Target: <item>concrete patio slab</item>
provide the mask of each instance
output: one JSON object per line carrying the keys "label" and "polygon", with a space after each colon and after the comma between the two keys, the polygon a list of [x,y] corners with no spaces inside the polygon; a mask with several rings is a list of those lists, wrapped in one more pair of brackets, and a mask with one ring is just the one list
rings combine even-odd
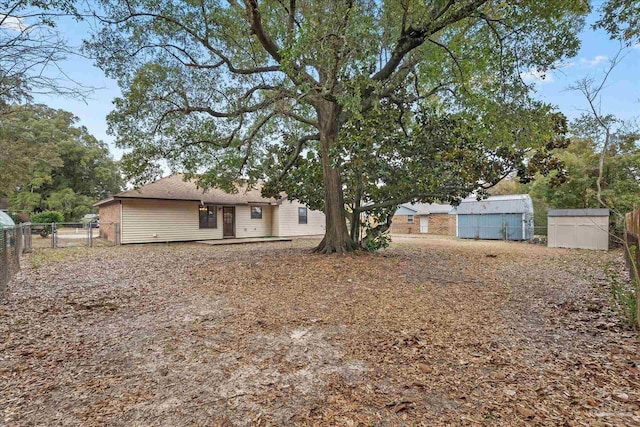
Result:
{"label": "concrete patio slab", "polygon": [[263,237],[259,238],[239,238],[227,239],[205,240],[195,242],[210,245],[222,245],[241,244],[254,243],[277,242],[285,242],[292,241],[292,238],[280,237]]}

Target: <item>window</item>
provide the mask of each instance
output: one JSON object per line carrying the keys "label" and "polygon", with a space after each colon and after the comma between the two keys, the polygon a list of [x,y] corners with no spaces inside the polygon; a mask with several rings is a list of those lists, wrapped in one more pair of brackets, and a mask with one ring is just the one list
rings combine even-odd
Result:
{"label": "window", "polygon": [[409,223],[413,223],[414,221],[414,216],[412,215],[407,215],[407,222]]}
{"label": "window", "polygon": [[307,208],[305,207],[299,207],[298,210],[298,223],[301,224],[307,224]]}
{"label": "window", "polygon": [[199,228],[213,228],[213,229],[217,228],[217,210],[216,206],[199,206]]}
{"label": "window", "polygon": [[251,209],[251,219],[262,219],[262,207],[256,206],[252,206]]}

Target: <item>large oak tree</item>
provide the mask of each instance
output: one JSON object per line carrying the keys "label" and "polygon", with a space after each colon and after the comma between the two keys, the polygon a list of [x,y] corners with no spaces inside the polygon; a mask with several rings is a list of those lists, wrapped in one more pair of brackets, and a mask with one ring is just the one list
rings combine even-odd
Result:
{"label": "large oak tree", "polygon": [[[112,0],[104,2],[103,29],[87,44],[99,65],[124,88],[108,121],[121,146],[132,149],[124,160],[130,174],[145,180],[163,159],[173,168],[198,174],[201,183],[229,189],[238,178],[252,182],[269,176],[272,189],[305,159],[316,162],[327,233],[317,250],[325,253],[350,251],[358,246],[346,226],[345,191],[358,192],[343,180],[353,156],[339,143],[347,127],[353,130],[385,111],[411,116],[428,108],[459,124],[461,118],[447,116],[464,110],[467,101],[476,106],[508,106],[527,101],[528,86],[522,80],[523,73],[539,73],[552,67],[565,56],[575,53],[579,43],[576,37],[589,4],[581,0],[398,0],[394,1],[208,0]],[[422,192],[425,174],[421,171],[402,180],[411,200],[430,200],[434,195]],[[420,114],[413,119],[413,132],[407,132],[408,141],[428,134],[419,132]],[[483,112],[463,121],[481,126]],[[300,186],[317,182],[311,176],[301,176]],[[429,120],[434,130],[443,129],[441,119]],[[371,151],[371,146],[352,144],[349,149]],[[474,179],[483,174],[470,174],[470,182]],[[422,137],[423,147],[431,141]],[[368,178],[376,183],[375,173]]]}

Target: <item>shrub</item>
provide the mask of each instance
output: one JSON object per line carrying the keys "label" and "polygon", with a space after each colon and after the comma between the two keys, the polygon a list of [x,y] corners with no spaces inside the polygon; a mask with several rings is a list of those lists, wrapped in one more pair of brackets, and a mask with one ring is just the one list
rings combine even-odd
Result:
{"label": "shrub", "polygon": [[44,211],[37,213],[33,214],[30,219],[32,223],[55,223],[64,221],[64,216],[61,212],[57,211]]}
{"label": "shrub", "polygon": [[364,250],[370,252],[374,252],[388,247],[391,239],[390,238],[389,231],[380,232],[380,233],[370,231],[373,229],[369,226],[366,226],[365,229],[366,233],[365,237],[361,240],[361,245]]}
{"label": "shrub", "polygon": [[21,218],[15,213],[13,212],[7,212],[9,216],[14,222],[16,224],[18,224],[22,222]]}
{"label": "shrub", "polygon": [[[64,216],[61,212],[57,211],[44,211],[32,215],[30,219],[31,223],[41,223],[46,224],[64,222]],[[47,237],[51,232],[51,225],[45,225],[41,231],[40,234],[43,238]]]}

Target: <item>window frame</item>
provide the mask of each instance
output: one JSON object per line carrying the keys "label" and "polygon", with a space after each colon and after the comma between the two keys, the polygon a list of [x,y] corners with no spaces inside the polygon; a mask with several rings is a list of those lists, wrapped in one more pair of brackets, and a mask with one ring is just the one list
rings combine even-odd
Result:
{"label": "window frame", "polygon": [[[261,206],[250,206],[250,218],[253,219],[263,219],[263,207]],[[258,209],[259,215],[260,216],[254,216],[254,209]]]}
{"label": "window frame", "polygon": [[[214,205],[198,205],[199,225],[199,229],[217,229],[217,213],[218,207]],[[206,209],[206,223],[203,224],[202,218],[202,214]],[[211,215],[213,212],[213,222],[211,216]]]}
{"label": "window frame", "polygon": [[[298,224],[300,225],[304,225],[308,224],[308,208],[306,207],[298,207]],[[302,210],[304,210],[304,216],[301,215]],[[302,218],[304,217],[304,222],[302,222]]]}
{"label": "window frame", "polygon": [[414,215],[407,215],[407,223],[414,223]]}

